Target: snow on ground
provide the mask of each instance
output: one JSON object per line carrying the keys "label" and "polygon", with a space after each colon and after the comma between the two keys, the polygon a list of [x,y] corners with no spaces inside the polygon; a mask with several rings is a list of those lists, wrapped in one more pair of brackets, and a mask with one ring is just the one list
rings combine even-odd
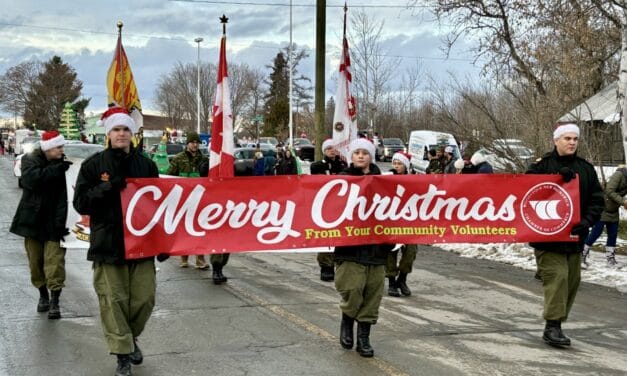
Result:
{"label": "snow on ground", "polygon": [[[533,249],[525,243],[493,244],[467,244],[438,244],[437,246],[448,251],[457,253],[462,257],[491,260],[504,263],[510,264],[523,269],[535,272],[536,268],[534,253]],[[618,265],[614,267],[609,267],[606,261],[604,252],[597,252],[591,251],[589,258],[589,266],[587,270],[582,270],[582,281],[593,283],[618,289],[621,293],[627,293],[627,256],[615,255]],[[595,244],[605,244],[605,238],[600,237]],[[619,246],[627,242],[619,240]]]}

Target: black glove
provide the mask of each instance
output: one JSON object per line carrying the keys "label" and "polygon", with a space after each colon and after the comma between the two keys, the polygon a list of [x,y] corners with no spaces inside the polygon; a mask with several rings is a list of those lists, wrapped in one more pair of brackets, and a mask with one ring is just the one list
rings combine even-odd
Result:
{"label": "black glove", "polygon": [[69,168],[73,163],[73,162],[65,160],[64,159],[61,163],[63,167],[62,167],[64,171],[67,171]]}
{"label": "black glove", "polygon": [[167,260],[170,256],[169,254],[163,253],[159,253],[156,258],[159,262],[163,262]]}
{"label": "black glove", "polygon": [[68,228],[60,228],[55,231],[56,236],[62,241],[65,241],[64,237],[70,234],[70,232]]}
{"label": "black glove", "polygon": [[584,220],[582,220],[582,221],[574,225],[571,230],[571,235],[573,235],[586,236],[588,233],[590,225]]}
{"label": "black glove", "polygon": [[126,179],[123,177],[119,176],[115,176],[109,179],[109,181],[113,189],[120,190],[126,188]]}
{"label": "black glove", "polygon": [[569,182],[576,177],[576,173],[571,169],[567,167],[562,167],[559,171],[559,173],[562,177],[564,181],[564,182],[568,183]]}

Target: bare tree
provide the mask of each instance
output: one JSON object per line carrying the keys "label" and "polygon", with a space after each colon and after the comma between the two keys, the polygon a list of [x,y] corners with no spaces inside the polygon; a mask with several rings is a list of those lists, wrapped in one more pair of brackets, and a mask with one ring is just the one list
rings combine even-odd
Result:
{"label": "bare tree", "polygon": [[5,111],[14,114],[15,117],[25,113],[28,101],[28,95],[42,70],[43,66],[41,62],[35,60],[31,61],[26,61],[10,68],[0,77],[0,93],[2,93],[2,97],[0,97],[0,108]]}
{"label": "bare tree", "polygon": [[349,36],[351,43],[351,51],[353,70],[353,82],[355,90],[355,96],[362,101],[358,103],[359,112],[366,115],[357,122],[371,126],[376,127],[376,117],[378,109],[384,105],[383,99],[389,89],[389,83],[395,71],[395,67],[399,65],[400,60],[387,57],[387,52],[384,48],[382,41],[383,21],[376,21],[362,11],[358,11],[352,15],[349,31]]}

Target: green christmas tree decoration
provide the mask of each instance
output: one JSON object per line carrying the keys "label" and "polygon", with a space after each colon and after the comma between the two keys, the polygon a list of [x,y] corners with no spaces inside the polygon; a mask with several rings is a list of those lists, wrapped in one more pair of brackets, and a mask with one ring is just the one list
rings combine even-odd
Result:
{"label": "green christmas tree decoration", "polygon": [[169,162],[167,152],[167,145],[166,147],[167,138],[164,136],[159,144],[156,152],[153,156],[153,160],[157,166],[160,174],[166,174],[169,168]]}
{"label": "green christmas tree decoration", "polygon": [[63,135],[66,140],[81,140],[80,131],[78,118],[76,113],[72,107],[71,103],[66,103],[62,112],[60,118],[59,132]]}

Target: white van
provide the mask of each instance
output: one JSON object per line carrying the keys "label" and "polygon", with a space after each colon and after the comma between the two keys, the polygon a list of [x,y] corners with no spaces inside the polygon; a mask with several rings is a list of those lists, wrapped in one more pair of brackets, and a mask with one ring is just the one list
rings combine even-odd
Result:
{"label": "white van", "polygon": [[461,158],[461,156],[457,142],[453,135],[448,133],[426,130],[417,130],[410,133],[408,144],[408,151],[411,156],[411,165],[416,172],[424,174],[429,164],[428,151],[432,149],[437,149],[443,145],[453,147],[453,159],[455,160]]}

